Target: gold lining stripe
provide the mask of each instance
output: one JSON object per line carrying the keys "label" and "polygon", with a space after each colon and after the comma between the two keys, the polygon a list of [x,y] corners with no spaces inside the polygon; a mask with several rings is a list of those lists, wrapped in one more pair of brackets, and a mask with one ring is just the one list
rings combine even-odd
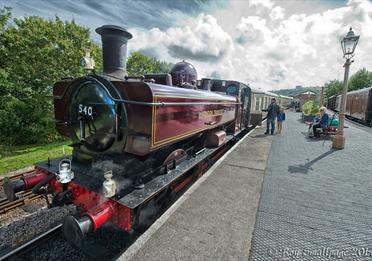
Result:
{"label": "gold lining stripe", "polygon": [[[154,142],[155,132],[155,123],[156,123],[155,119],[156,111],[156,106],[152,106],[152,142],[151,146],[153,146]],[[153,103],[155,103],[156,98],[154,94],[153,99]]]}
{"label": "gold lining stripe", "polygon": [[190,131],[190,132],[183,133],[175,136],[170,137],[154,143],[153,145],[155,145],[152,147],[156,147],[168,142],[171,141],[178,139],[195,134],[199,132],[207,129],[211,127],[204,127],[199,129],[198,129]]}
{"label": "gold lining stripe", "polygon": [[[167,138],[160,141],[156,141],[156,111],[157,107],[153,105],[152,110],[152,142],[151,147],[156,147],[168,142],[188,136],[192,135],[204,130],[213,128],[215,126],[209,126],[200,128],[195,130],[195,129],[191,131],[182,133],[178,135]],[[157,102],[157,98],[159,97],[170,98],[181,98],[194,99],[194,97],[169,96],[163,95],[154,95],[153,98],[153,103]],[[201,99],[208,100],[208,98],[195,97],[195,99]],[[225,103],[220,104],[222,105],[232,105],[231,103],[227,102],[227,104]],[[227,121],[219,123],[222,124],[229,122]],[[219,116],[224,115],[222,114],[220,115],[210,115],[213,116]],[[206,106],[204,105],[193,105],[196,106]],[[211,100],[220,100],[214,98]]]}
{"label": "gold lining stripe", "polygon": [[[184,133],[164,139],[160,141],[153,144],[154,146],[152,147],[156,147],[168,142],[174,140],[188,136],[195,134],[201,131],[209,129],[212,129],[216,126],[210,126],[208,127],[204,127],[199,129],[193,130],[189,132]],[[226,123],[228,121],[221,123],[222,124]]]}

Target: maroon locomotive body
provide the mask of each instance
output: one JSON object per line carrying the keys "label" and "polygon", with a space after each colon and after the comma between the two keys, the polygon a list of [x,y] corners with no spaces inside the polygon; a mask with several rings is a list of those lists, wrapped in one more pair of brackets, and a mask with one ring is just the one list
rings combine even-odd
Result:
{"label": "maroon locomotive body", "polygon": [[[235,119],[239,103],[236,96],[229,96],[207,91],[181,88],[142,81],[110,81],[111,91],[103,84],[107,81],[98,76],[86,76],[82,82],[66,81],[58,82],[54,88],[57,129],[61,134],[69,137],[79,145],[78,150],[92,157],[97,154],[124,153],[124,152],[142,156],[169,145],[173,144],[203,132],[223,126],[227,131],[235,132]],[[116,93],[118,98],[113,98]]]}

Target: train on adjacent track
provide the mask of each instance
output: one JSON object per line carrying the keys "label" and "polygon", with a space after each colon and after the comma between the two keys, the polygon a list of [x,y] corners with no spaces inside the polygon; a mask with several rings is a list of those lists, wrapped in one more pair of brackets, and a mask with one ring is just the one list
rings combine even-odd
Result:
{"label": "train on adjacent track", "polygon": [[271,103],[271,99],[274,98],[277,100],[278,105],[286,109],[290,107],[293,100],[293,98],[288,96],[280,95],[272,92],[256,90],[252,89],[252,95],[251,112],[262,112],[262,110],[268,108],[269,104]]}
{"label": "train on adjacent track", "polygon": [[59,133],[71,139],[73,150],[72,159],[54,159],[36,163],[36,173],[25,176],[16,182],[4,182],[4,189],[8,197],[14,199],[16,192],[29,189],[38,194],[53,194],[52,202],[47,202],[51,206],[61,206],[67,204],[75,204],[80,210],[80,217],[69,216],[64,221],[63,229],[66,239],[78,246],[85,234],[94,232],[106,222],[111,222],[126,232],[143,228],[147,220],[148,209],[159,208],[174,199],[176,194],[200,174],[198,162],[207,159],[207,166],[216,149],[223,147],[229,140],[236,139],[252,125],[251,116],[269,105],[271,98],[276,97],[282,106],[287,106],[292,98],[259,91],[252,92],[249,86],[237,81],[210,79],[197,80],[197,72],[193,65],[185,61],[175,64],[170,73],[158,74],[148,74],[141,77],[127,77],[125,68],[128,40],[133,37],[125,28],[109,25],[95,29],[101,35],[103,52],[103,73],[99,75],[92,73],[80,78],[65,78],[55,84],[53,90],[56,126]]}
{"label": "train on adjacent track", "polygon": [[[348,92],[346,101],[345,116],[360,122],[369,126],[372,126],[372,87],[368,87],[370,88],[366,88],[354,91]],[[341,95],[334,95],[329,97],[327,101],[328,108],[334,111],[340,112],[341,100]]]}

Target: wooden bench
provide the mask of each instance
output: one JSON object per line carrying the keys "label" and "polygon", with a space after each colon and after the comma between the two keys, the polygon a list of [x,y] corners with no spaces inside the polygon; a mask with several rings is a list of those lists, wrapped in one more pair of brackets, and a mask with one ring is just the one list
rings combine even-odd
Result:
{"label": "wooden bench", "polygon": [[327,138],[332,136],[336,135],[337,131],[337,126],[328,126],[327,128],[323,129],[322,128],[320,132],[319,133],[320,135],[323,139],[323,147],[324,145],[324,144]]}

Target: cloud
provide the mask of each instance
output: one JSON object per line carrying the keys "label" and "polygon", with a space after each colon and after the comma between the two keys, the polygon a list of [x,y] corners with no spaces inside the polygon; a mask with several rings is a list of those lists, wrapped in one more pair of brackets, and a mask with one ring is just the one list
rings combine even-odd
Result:
{"label": "cloud", "polygon": [[225,53],[223,50],[218,50],[218,53],[213,54],[207,50],[198,50],[193,52],[189,47],[186,47],[178,45],[169,45],[168,48],[169,54],[173,57],[183,59],[189,59],[201,61],[206,61],[215,62],[223,58],[223,57]]}
{"label": "cloud", "polygon": [[181,27],[175,28],[171,28],[166,32],[172,39],[168,46],[169,53],[174,57],[181,58],[183,57],[203,61],[211,61],[215,62],[223,58],[228,51],[232,46],[232,42],[231,38],[218,24],[216,19],[209,15],[201,14],[188,25],[182,28]]}
{"label": "cloud", "polygon": [[221,79],[221,76],[219,72],[217,71],[213,71],[210,75],[209,77],[213,79]]}
{"label": "cloud", "polygon": [[271,11],[269,15],[272,21],[273,19],[273,21],[283,19],[285,14],[285,9],[279,6],[275,6]]}
{"label": "cloud", "polygon": [[249,2],[249,6],[257,6],[265,8],[270,9],[274,6],[274,3],[270,0],[250,0]]}
{"label": "cloud", "polygon": [[[368,45],[372,39],[372,3],[368,1],[350,1],[344,6],[336,6],[314,7],[314,9],[322,11],[311,13],[295,13],[280,2],[268,2],[254,1],[247,7],[238,2],[234,2],[227,8],[211,14],[216,20],[213,26],[218,28],[226,34],[226,39],[233,39],[232,43],[226,42],[231,47],[223,46],[224,41],[219,41],[218,50],[226,50],[225,54],[219,60],[201,59],[194,59],[191,55],[190,57],[202,76],[210,76],[216,71],[221,78],[238,80],[244,82],[250,83],[251,86],[268,90],[293,87],[297,85],[312,86],[318,86],[334,78],[342,79],[343,71],[343,61],[340,41],[352,25],[356,33],[361,35],[361,39],[356,51],[355,62],[352,67],[352,73],[363,67],[372,68],[372,54]],[[215,47],[214,42],[196,35],[195,39],[199,39],[210,49]],[[193,46],[190,42],[185,48]],[[239,11],[244,8],[244,12]]]}
{"label": "cloud", "polygon": [[8,6],[13,8],[14,14],[18,17],[22,16],[35,15],[41,16],[45,18],[52,18],[56,15],[67,20],[74,19],[79,23],[83,24],[94,30],[95,28],[105,24],[115,24],[133,28],[139,28],[150,29],[156,27],[164,30],[176,24],[182,24],[184,20],[198,15],[204,12],[209,12],[223,7],[228,3],[224,0],[215,1],[211,0],[171,0],[159,0],[155,1],[147,0],[108,0],[104,1],[96,0],[85,0],[75,1],[71,0],[57,1],[31,0],[33,1],[14,1],[0,0],[0,6]]}
{"label": "cloud", "polygon": [[238,43],[243,44],[256,44],[270,40],[270,39],[267,38],[270,37],[270,33],[268,28],[266,24],[266,20],[260,17],[256,16],[251,16],[247,17],[242,17],[241,21],[240,22],[237,26],[237,30],[239,33],[238,37],[236,38]]}
{"label": "cloud", "polygon": [[151,49],[153,53],[159,55],[159,58],[197,60],[195,61],[208,62],[217,62],[224,58],[228,53],[234,49],[230,35],[223,30],[218,24],[216,19],[210,15],[201,14],[194,19],[189,19],[188,23],[183,27],[173,27],[163,31],[158,28],[154,28],[148,31],[140,31],[134,30],[134,38],[131,44],[132,48],[139,50],[147,50]]}
{"label": "cloud", "polygon": [[[185,59],[194,63],[201,77],[215,77],[237,80],[248,83],[254,87],[268,90],[293,87],[297,85],[313,86],[321,85],[328,80],[342,76],[342,56],[339,42],[342,36],[346,33],[351,22],[357,32],[361,33],[361,28],[371,28],[371,3],[363,1],[351,1],[345,6],[325,9],[321,12],[307,14],[303,13],[291,13],[280,2],[266,1],[250,1],[249,5],[244,5],[240,2],[233,2],[224,10],[220,10],[216,13],[201,14],[195,18],[185,20],[182,26],[176,26],[163,30],[156,28],[139,32],[131,43],[133,49],[149,50],[159,58],[168,60],[174,63],[179,59]],[[233,19],[235,26],[230,26]],[[367,54],[364,59],[372,55]]]}
{"label": "cloud", "polygon": [[[32,14],[48,17],[57,14],[64,19],[74,18],[78,22],[92,29],[101,25],[110,23],[127,26],[134,37],[129,43],[129,51],[139,50],[145,53],[173,63],[185,59],[193,63],[197,68],[199,77],[217,77],[245,82],[256,88],[268,90],[293,87],[297,85],[310,86],[322,85],[326,81],[336,78],[343,79],[343,61],[340,40],[347,32],[350,26],[361,36],[356,52],[355,61],[351,68],[351,73],[363,67],[372,70],[372,54],[370,46],[372,39],[372,2],[365,0],[351,0],[346,3],[341,1],[300,0],[296,1],[264,1],[260,0],[240,1],[231,0],[227,1],[180,0],[138,1],[134,0],[101,2],[97,0],[89,1],[9,1],[4,3],[0,0],[0,4],[13,6],[16,16],[24,16]],[[92,33],[94,39],[99,40],[98,34]]]}

